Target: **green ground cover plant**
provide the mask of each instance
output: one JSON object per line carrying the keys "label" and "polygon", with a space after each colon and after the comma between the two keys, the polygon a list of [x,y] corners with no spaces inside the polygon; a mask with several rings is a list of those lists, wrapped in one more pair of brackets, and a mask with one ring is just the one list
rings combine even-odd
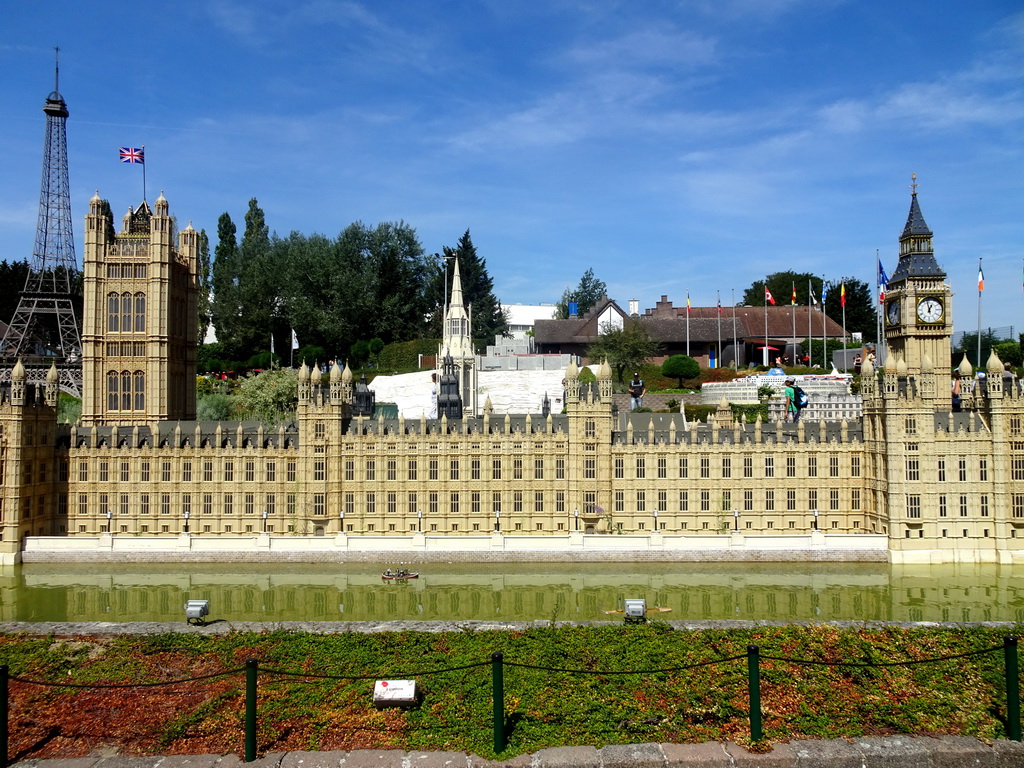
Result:
{"label": "green ground cover plant", "polygon": [[[1020,633],[1024,627],[903,628],[894,626],[776,626],[690,631],[653,621],[642,625],[578,626],[553,624],[514,631],[405,632],[316,634],[282,631],[41,638],[0,634],[0,661],[10,669],[10,760],[82,756],[104,749],[126,755],[244,752],[245,661],[258,659],[258,751],[380,749],[464,751],[501,759],[551,746],[730,740],[750,745],[746,653],[749,643],[760,647],[764,742],[893,734],[956,734],[988,739],[1007,736],[1003,637]],[[371,703],[374,679],[416,679],[423,699],[411,709],[375,709]],[[493,753],[491,655],[500,651],[504,657],[507,748],[498,756]]]}

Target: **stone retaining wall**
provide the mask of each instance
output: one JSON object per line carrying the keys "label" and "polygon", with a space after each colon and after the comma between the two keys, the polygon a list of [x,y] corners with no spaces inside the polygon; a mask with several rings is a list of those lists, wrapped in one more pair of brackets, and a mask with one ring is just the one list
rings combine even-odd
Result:
{"label": "stone retaining wall", "polygon": [[956,768],[979,765],[989,768],[1015,768],[1024,766],[1024,743],[998,739],[987,743],[973,738],[954,736],[925,737],[889,736],[825,740],[801,740],[776,744],[768,751],[756,754],[735,743],[660,744],[652,743],[622,745],[554,747],[500,761],[461,752],[409,752],[401,750],[371,750],[269,753],[247,764],[236,755],[183,755],[142,757],[100,756],[54,760],[26,760],[13,764],[20,768],[220,768],[411,768],[620,768],[895,768]]}
{"label": "stone retaining wall", "polygon": [[399,551],[356,551],[334,552],[312,551],[287,552],[255,551],[73,551],[23,552],[21,563],[80,563],[84,562],[129,563],[332,563],[359,562],[382,563],[399,553],[404,563],[578,563],[654,562],[677,563],[726,562],[776,563],[781,562],[806,563],[834,562],[838,563],[889,562],[888,552],[880,550],[836,549],[810,550],[736,550],[624,550],[570,551]]}

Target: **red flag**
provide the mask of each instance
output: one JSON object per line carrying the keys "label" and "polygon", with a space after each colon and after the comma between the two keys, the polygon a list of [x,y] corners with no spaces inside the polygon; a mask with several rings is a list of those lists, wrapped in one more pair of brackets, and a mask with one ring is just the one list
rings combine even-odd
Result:
{"label": "red flag", "polygon": [[840,298],[841,307],[845,307],[846,299],[845,282],[843,282],[841,287],[841,291]]}
{"label": "red flag", "polygon": [[795,288],[795,284],[794,282],[792,290],[791,305],[795,306],[797,303],[797,297]]}
{"label": "red flag", "polygon": [[766,301],[772,305],[776,304],[775,300],[766,284],[765,289],[765,297]]}

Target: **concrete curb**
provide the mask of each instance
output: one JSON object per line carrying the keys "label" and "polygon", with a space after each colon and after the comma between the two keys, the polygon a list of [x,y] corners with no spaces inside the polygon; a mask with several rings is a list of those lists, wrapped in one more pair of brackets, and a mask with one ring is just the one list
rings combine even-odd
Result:
{"label": "concrete curb", "polygon": [[600,749],[590,746],[555,747],[497,762],[461,752],[408,752],[400,750],[372,750],[270,753],[247,765],[236,754],[135,757],[127,756],[26,760],[13,764],[17,768],[246,768],[444,768],[932,768],[1011,768],[1024,767],[1024,743],[998,739],[989,743],[972,738],[953,736],[927,737],[894,736],[828,740],[804,740],[777,744],[767,753],[754,753],[735,743],[609,745]]}

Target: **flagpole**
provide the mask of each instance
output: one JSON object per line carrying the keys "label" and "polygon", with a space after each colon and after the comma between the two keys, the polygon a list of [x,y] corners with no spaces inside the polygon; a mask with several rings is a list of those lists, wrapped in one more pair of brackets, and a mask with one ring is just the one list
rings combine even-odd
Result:
{"label": "flagpole", "polygon": [[982,258],[979,257],[978,297],[978,325],[977,348],[977,362],[976,369],[980,370],[982,365],[981,356],[981,337],[982,315],[982,293],[984,285],[982,266]]}
{"label": "flagpole", "polygon": [[141,147],[142,151],[143,178],[143,201],[146,202],[146,175],[145,148],[144,143]]}
{"label": "flagpole", "polygon": [[792,290],[791,297],[792,327],[792,332],[794,356],[793,362],[795,363],[796,353],[796,300],[795,281],[791,281]]}
{"label": "flagpole", "polygon": [[764,338],[763,361],[766,367],[768,367],[769,350],[768,349],[768,298],[769,292],[767,284],[768,281],[766,276],[764,287]]}
{"label": "flagpole", "polygon": [[716,367],[720,368],[722,364],[721,360],[722,356],[721,341],[721,313],[720,290],[716,290],[717,304],[717,350]]}
{"label": "flagpole", "polygon": [[812,353],[813,348],[811,343],[812,339],[812,311],[813,289],[811,280],[809,277],[808,282],[808,349],[807,353],[808,361],[808,367],[811,367],[813,362]]}
{"label": "flagpole", "polygon": [[738,361],[738,345],[736,319],[735,288],[731,289],[732,314],[733,324],[733,351],[734,369],[738,370],[739,366]]}
{"label": "flagpole", "polygon": [[822,276],[822,289],[821,293],[822,315],[822,329],[823,353],[822,368],[827,371],[828,367],[827,344],[826,337],[826,285],[824,276]]}
{"label": "flagpole", "polygon": [[841,293],[840,293],[842,313],[843,333],[843,351],[844,373],[848,373],[848,366],[846,350],[847,348],[847,331],[846,322],[845,299],[845,279],[841,286]]}
{"label": "flagpole", "polygon": [[690,356],[690,298],[689,291],[687,291],[686,325],[686,353],[689,358]]}

